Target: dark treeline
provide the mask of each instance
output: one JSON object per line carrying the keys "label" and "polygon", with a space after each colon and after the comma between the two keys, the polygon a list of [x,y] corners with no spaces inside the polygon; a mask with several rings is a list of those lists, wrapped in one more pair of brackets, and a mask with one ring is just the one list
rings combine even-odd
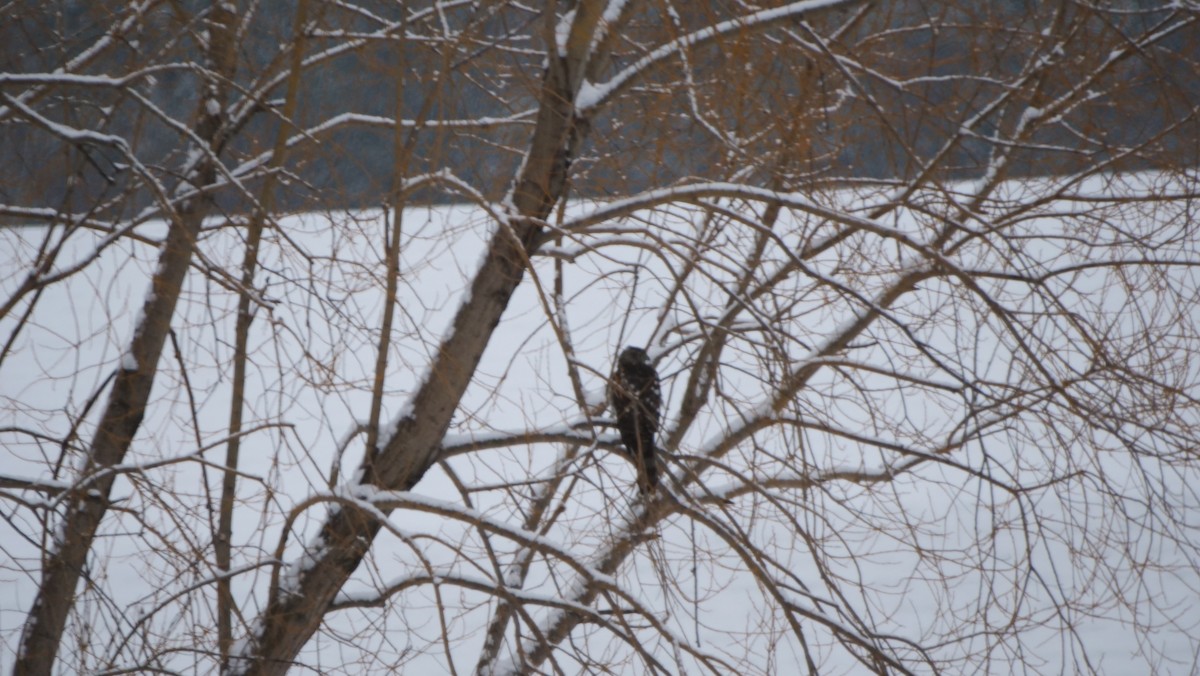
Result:
{"label": "dark treeline", "polygon": [[[827,99],[830,113],[815,126],[810,122],[781,135],[805,146],[808,161],[783,182],[795,188],[853,179],[910,178],[993,94],[996,86],[1026,64],[1023,44],[1035,38],[1054,15],[1025,0],[965,4],[927,0],[906,0],[889,9],[856,14],[852,7],[819,18],[827,24],[846,23],[840,42],[875,49],[874,71],[848,70],[837,61],[838,43],[814,44],[801,64],[792,50],[768,67],[746,72],[742,100],[693,101],[685,92],[664,88],[658,108],[613,104],[596,120],[572,170],[572,195],[604,196],[606,185],[705,175],[737,156],[761,152],[750,138],[737,147],[709,132],[705,115],[734,118],[764,109],[786,121],[790,100]],[[245,24],[240,34],[237,75],[227,105],[254,107],[224,153],[229,167],[269,150],[281,123],[293,134],[346,114],[365,116],[365,121],[337,125],[290,155],[275,206],[287,210],[374,206],[386,201],[399,176],[448,169],[487,197],[500,196],[521,157],[517,152],[529,121],[480,130],[464,126],[411,135],[386,121],[399,118],[429,124],[520,115],[512,101],[534,101],[537,84],[516,76],[537,51],[504,42],[504,37],[545,19],[528,6],[497,4],[475,30],[497,40],[459,45],[455,62],[445,62],[439,35],[404,32],[401,3],[358,3],[361,13],[323,2],[309,2],[305,55],[317,55],[349,33],[371,36],[360,45],[306,67],[295,121],[280,120],[283,79],[256,97],[264,81],[283,71],[295,33],[295,0],[237,5]],[[19,78],[0,79],[5,97],[38,96],[39,118],[18,110],[0,123],[0,200],[12,204],[82,212],[123,191],[130,168],[111,147],[88,141],[65,142],[47,129],[47,120],[126,139],[147,168],[164,171],[186,153],[178,129],[148,111],[147,102],[177,122],[190,127],[205,86],[194,66],[204,54],[206,2],[149,3],[135,41],[126,38],[70,72],[89,76],[152,69],[120,90],[68,84],[39,93]],[[1159,155],[1200,157],[1196,121],[1185,112],[1200,104],[1200,42],[1194,29],[1168,37],[1141,58],[1122,60],[1105,74],[1119,85],[1096,82],[1095,90],[1106,92],[1039,130],[1005,168],[1013,176],[1059,173],[1108,161],[1114,171],[1153,168]],[[59,72],[105,37],[123,3],[15,2],[0,10],[0,72],[18,76]],[[1070,43],[1078,52],[1058,54],[1062,60],[1102,59],[1113,34],[1137,34],[1161,19],[1163,11],[1138,11],[1143,2],[1128,2],[1096,16]],[[938,180],[968,179],[986,171],[989,149],[987,129],[1020,122],[986,112],[978,140],[957,143]],[[687,66],[700,84],[727,60],[744,58],[736,41],[698,48]],[[662,148],[663,162],[637,164],[622,151],[665,129],[679,142]],[[633,18],[601,81],[640,56],[638,26],[656,24]],[[723,19],[719,3],[704,4],[677,20],[680,34]],[[854,120],[874,108],[892,121],[886,135],[854,125]],[[771,29],[778,41],[805,41],[812,35],[803,24]],[[1036,90],[1047,99],[1077,83],[1043,77]],[[235,190],[217,196],[227,210],[245,209]],[[120,208],[145,208],[152,196],[145,194]],[[461,199],[429,192],[419,200]],[[1064,12],[1088,12],[1088,8],[1064,3]],[[654,6],[637,11],[658,15]],[[380,31],[389,20],[397,29]]]}

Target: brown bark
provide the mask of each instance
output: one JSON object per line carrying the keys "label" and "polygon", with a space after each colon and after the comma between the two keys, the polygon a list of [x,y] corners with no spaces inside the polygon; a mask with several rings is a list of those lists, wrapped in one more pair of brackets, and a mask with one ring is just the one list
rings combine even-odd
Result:
{"label": "brown bark", "polygon": [[[69,497],[57,540],[49,544],[42,566],[42,580],[23,630],[13,674],[50,674],[53,667],[69,614],[75,600],[75,592],[98,529],[108,509],[108,497],[117,475],[110,469],[122,462],[142,421],[176,305],[194,253],[198,233],[211,208],[211,200],[202,194],[183,200],[174,213],[152,282],[151,293],[143,304],[140,323],[115,376],[110,394],[73,494]],[[196,134],[209,148],[191,169],[190,181],[195,189],[213,184],[218,173],[213,154],[222,125],[221,113],[210,110],[207,101],[221,92],[220,83],[208,82],[201,98]],[[235,54],[228,33],[233,30],[233,16],[227,10],[214,8],[213,24],[226,30],[214,29],[208,57],[215,71],[229,75]]]}
{"label": "brown bark", "polygon": [[[236,323],[229,433],[220,500],[218,529],[214,541],[214,552],[217,568],[223,574],[216,579],[217,602],[218,647],[223,669],[228,669],[228,662],[233,644],[233,618],[236,608],[231,590],[232,542],[233,518],[242,432],[249,331],[253,320],[250,291],[254,284],[264,226],[273,209],[277,173],[269,170],[260,191],[260,205],[247,229]],[[293,29],[295,39],[291,53],[291,65],[282,112],[284,120],[294,120],[299,93],[305,42],[304,27],[308,20],[308,1],[302,0],[298,4]],[[232,72],[235,66],[231,56],[235,17],[227,9],[215,13],[220,20],[213,22],[223,28],[214,32],[214,53],[220,58],[226,58],[221,72]],[[285,123],[277,131],[273,152],[268,166],[272,169],[282,165],[287,150],[286,141],[291,130]]]}
{"label": "brown bark", "polygon": [[[815,353],[813,362],[798,370],[786,380],[774,398],[772,411],[777,412],[806,385],[821,367],[819,358],[835,355],[841,351],[885,313],[888,308],[931,274],[922,269],[900,276],[883,294],[876,298],[873,306]],[[666,496],[648,503],[635,522],[613,539],[595,567],[598,572],[605,575],[614,575],[627,557],[646,541],[645,533],[663,519],[675,513],[676,507],[674,498]],[[532,647],[525,655],[526,662],[518,667],[529,671],[548,659],[555,646],[565,640],[572,630],[585,618],[580,613],[559,613],[542,631],[545,640]],[[755,421],[747,421],[741,431],[729,435],[720,446],[711,453],[709,457],[718,458],[758,429]],[[594,585],[588,583],[577,597],[569,599],[572,603],[585,606],[593,603],[601,590]],[[685,478],[685,482],[690,483],[699,477],[694,473],[691,478]],[[515,671],[519,665],[511,665]]]}
{"label": "brown bark", "polygon": [[[360,482],[389,490],[406,490],[414,486],[437,460],[442,438],[487,345],[525,271],[529,255],[537,248],[545,219],[562,194],[570,156],[579,140],[573,124],[574,100],[603,3],[593,0],[581,4],[569,37],[566,56],[550,59],[540,93],[540,106],[525,165],[513,188],[511,201],[516,213],[498,226],[466,297],[422,384],[412,396],[412,409],[364,460]],[[311,566],[300,572],[294,589],[273,589],[261,622],[261,631],[253,637],[244,660],[233,664],[232,670],[255,674],[282,674],[319,625],[333,598],[364,557],[381,525],[361,511],[343,509],[333,512],[320,531],[321,552],[310,552],[314,557]]]}
{"label": "brown bark", "polygon": [[77,489],[69,499],[58,542],[51,543],[42,570],[42,580],[23,631],[19,655],[14,667],[14,674],[50,674],[52,669],[80,577],[99,525],[107,510],[109,493],[116,475],[107,469],[121,463],[142,420],[176,303],[193,253],[196,235],[204,215],[203,201],[193,201],[194,210],[178,218],[171,226],[160,257],[158,271],[153,280],[153,293],[143,306],[143,320],[137,329],[128,353],[137,367],[127,371],[123,362],[114,380],[106,408],[98,424]]}

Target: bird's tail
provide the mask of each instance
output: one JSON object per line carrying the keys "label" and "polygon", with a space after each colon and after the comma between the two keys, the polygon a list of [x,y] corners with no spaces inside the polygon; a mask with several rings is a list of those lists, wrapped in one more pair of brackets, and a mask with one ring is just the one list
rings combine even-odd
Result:
{"label": "bird's tail", "polygon": [[656,462],[657,452],[652,450],[648,455],[644,456],[639,464],[639,488],[642,495],[647,495],[653,493],[658,484],[658,468]]}

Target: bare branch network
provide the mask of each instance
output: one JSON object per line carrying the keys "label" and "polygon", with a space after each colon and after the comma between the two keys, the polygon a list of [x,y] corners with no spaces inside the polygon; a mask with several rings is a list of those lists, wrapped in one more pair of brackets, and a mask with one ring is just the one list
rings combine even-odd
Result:
{"label": "bare branch network", "polygon": [[[1200,313],[1200,144],[1200,7],[1192,2],[688,2],[649,0],[391,2],[364,0],[9,3],[0,14],[0,570],[0,669],[16,673],[564,673],[690,674],[1183,673],[1200,669],[1193,639],[1200,631]],[[629,347],[648,417],[620,423],[605,397],[618,355]]]}

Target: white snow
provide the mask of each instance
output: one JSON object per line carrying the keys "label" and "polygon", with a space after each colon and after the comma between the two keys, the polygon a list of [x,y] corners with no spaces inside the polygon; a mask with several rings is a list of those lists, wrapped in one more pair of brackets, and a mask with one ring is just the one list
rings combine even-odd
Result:
{"label": "white snow", "polygon": [[555,29],[555,45],[557,54],[561,58],[567,56],[567,47],[570,33],[576,14],[576,9],[571,9],[562,16],[557,23]]}
{"label": "white snow", "polygon": [[[806,0],[763,10],[713,25],[663,44],[625,68],[606,83],[595,84],[589,91],[586,98],[575,97],[577,109],[585,110],[598,106],[633,79],[636,75],[658,63],[681,54],[685,50],[721,35],[759,25],[833,6],[847,4],[847,0]],[[560,47],[560,55],[565,54],[564,47]],[[560,38],[561,44],[565,46],[565,39]],[[559,32],[563,31],[559,23]]]}
{"label": "white snow", "polygon": [[[256,349],[248,415],[281,425],[246,436],[238,495],[235,595],[248,609],[260,608],[283,518],[294,507],[314,498],[289,532],[281,575],[291,590],[323,553],[318,530],[333,500],[355,500],[389,522],[366,563],[338,597],[339,601],[372,600],[382,585],[425,576],[394,605],[329,615],[325,630],[363,638],[330,653],[324,634],[305,649],[305,661],[393,657],[361,621],[437,627],[429,580],[439,581],[444,606],[460,623],[451,627],[453,649],[471,651],[497,585],[517,588],[540,624],[575,610],[566,594],[594,583],[611,590],[615,605],[645,604],[649,619],[669,625],[659,634],[686,654],[691,618],[659,576],[688,589],[692,535],[674,519],[659,523],[612,576],[599,574],[605,543],[623,534],[638,515],[629,462],[584,450],[570,463],[559,463],[565,444],[528,443],[535,434],[612,439],[611,427],[583,428],[562,353],[530,283],[520,288],[442,445],[461,451],[445,460],[469,489],[470,507],[440,468],[433,467],[414,491],[396,493],[355,486],[354,472],[339,474],[341,486],[326,483],[336,448],[357,459],[356,431],[364,414],[381,295],[376,277],[379,216],[365,213],[287,216],[280,227],[291,240],[264,242],[263,258],[271,268],[273,307],[251,330]],[[717,392],[666,468],[682,481],[685,461],[717,446],[732,426],[774,416],[798,428],[812,474],[775,473],[776,480],[824,482],[809,493],[819,517],[808,522],[838,560],[852,561],[858,574],[899,633],[938,622],[934,608],[968,607],[978,587],[970,571],[928,596],[928,569],[904,557],[904,546],[916,542],[953,549],[976,525],[967,501],[979,487],[962,478],[974,467],[967,452],[944,456],[917,435],[936,436],[946,422],[939,409],[960,396],[944,373],[919,374],[923,383],[953,392],[942,400],[912,389],[899,402],[880,402],[876,413],[912,423],[913,438],[898,440],[876,430],[852,404],[886,377],[873,375],[856,394],[833,378],[815,379],[793,409],[773,414],[769,388],[753,389],[750,337],[720,365]],[[617,334],[627,314],[630,336],[674,329],[677,340],[661,356],[665,395],[674,414],[692,348],[707,329],[730,317],[757,327],[753,313],[729,314],[723,268],[743,252],[733,238],[711,251],[713,281],[687,288],[694,309],[679,318],[658,312],[675,271],[629,252],[637,228],[652,227],[666,242],[693,241],[693,204],[706,199],[780,201],[797,214],[825,214],[833,207],[799,195],[712,183],[651,192],[617,202],[569,204],[565,224],[573,259],[556,311],[564,312],[588,405],[601,406]],[[62,438],[117,360],[124,369],[132,306],[156,261],[154,245],[137,244],[138,257],[103,243],[103,233],[85,233],[65,251],[63,261],[91,261],[89,268],[50,287],[25,342],[0,367],[0,396],[18,421]],[[165,359],[144,429],[112,497],[174,538],[171,515],[206,514],[204,491],[171,491],[168,487],[215,485],[219,459],[194,453],[193,414],[205,444],[219,441],[227,422],[229,292],[193,270],[174,326],[187,364],[194,409],[174,358]],[[413,411],[406,401],[427,376],[426,361],[463,298],[494,216],[474,208],[447,206],[406,212],[399,322],[388,376],[382,439]],[[887,251],[886,265],[862,270],[861,303],[794,294],[805,309],[789,369],[781,363],[777,380],[819,363],[829,372],[901,371],[911,365],[883,360],[878,341],[864,339],[846,354],[813,358],[862,316],[876,286],[925,265],[924,241],[909,215],[885,222],[839,213]],[[104,540],[113,556],[95,561],[98,590],[120,608],[164,607],[147,622],[175,622],[201,595],[181,592],[200,581],[163,564],[136,520],[115,512]],[[760,620],[772,602],[737,574],[739,560],[718,552],[698,563],[713,585],[702,607],[701,643],[710,647]],[[682,500],[694,497],[718,525],[744,507],[772,513],[769,502],[744,493],[728,506],[711,499],[741,492],[737,472],[753,476],[789,445],[769,435],[729,450],[707,485],[673,493]],[[1086,623],[1081,641],[1103,654],[1107,670],[1137,672],[1135,650],[1149,644],[1187,662],[1197,615],[1189,606],[1152,638],[1114,630],[1107,615]],[[755,537],[812,588],[785,594],[785,602],[808,612],[838,603],[812,572],[807,544],[786,527],[761,522]],[[1137,578],[1150,596],[1192,600],[1197,586],[1194,568],[1177,564],[1173,542],[1145,554],[1164,568]],[[572,489],[559,521],[545,533],[522,527],[524,496],[541,489],[552,471],[562,471]],[[0,441],[0,465],[16,476],[49,477],[43,449],[8,432]],[[1016,474],[1037,464],[1037,446],[999,435],[978,442],[992,463]],[[1026,252],[1016,261],[1039,273],[1070,265],[1080,254],[1064,245]],[[1086,217],[1092,207],[1062,203],[1029,225],[1030,236],[1057,236],[1065,219]],[[5,590],[8,628],[27,607],[36,575],[26,572]],[[420,644],[420,631],[400,632],[422,650],[405,669],[424,672],[446,667],[439,643]],[[236,238],[214,229],[203,245],[215,265],[238,265]],[[962,325],[979,343],[980,359],[998,362],[983,375],[1003,380],[1008,364],[982,327]],[[916,521],[913,531],[864,534],[856,530],[886,509]],[[959,298],[940,287],[901,310],[934,316]],[[1040,570],[1060,565],[1070,586],[1080,548],[1036,554]],[[978,252],[957,256],[951,263],[1004,273],[1015,261]],[[11,270],[28,244],[20,233],[0,231],[0,261]],[[37,561],[37,551],[12,536],[20,521],[0,524],[14,561]],[[809,260],[808,280],[839,280],[835,258]],[[1069,658],[1049,634],[1028,648],[1053,663]],[[1055,492],[1082,499],[1067,482],[1042,494],[1037,509],[1052,518]],[[1080,528],[1115,515],[1099,503],[1082,504]],[[634,304],[625,272],[631,260],[645,267]],[[995,564],[1020,556],[997,528]],[[527,550],[538,552],[524,582],[511,562]],[[852,475],[897,474],[884,486],[855,483]],[[1107,476],[1137,476],[1118,461],[1103,460]],[[541,283],[550,283],[552,259],[534,259]],[[56,501],[37,495],[23,503],[36,510],[55,509]],[[258,628],[240,636],[235,655],[248,650]],[[1071,190],[1090,201],[1099,189],[1090,183]],[[933,349],[944,349],[946,335],[921,335]],[[855,631],[844,619],[830,614],[826,626]],[[782,248],[763,276],[788,264]],[[1182,187],[1163,183],[1155,193],[1186,195]],[[702,526],[694,544],[717,550]],[[669,662],[664,646],[649,640],[646,649]],[[1158,299],[1142,297],[1136,307],[1157,312]],[[481,533],[495,546],[496,566],[487,558]],[[1127,330],[1114,310],[1111,336]],[[1021,518],[999,506],[987,517]],[[35,421],[21,406],[51,413]],[[1176,478],[1163,476],[1163,490],[1176,490]],[[592,233],[598,222],[620,235]],[[652,207],[674,199],[669,215]],[[2,638],[14,655],[15,631]],[[974,438],[968,429],[941,439]],[[503,674],[511,651],[493,665]],[[757,636],[746,634],[746,647],[758,649]],[[1048,517],[1039,527],[1054,529],[1061,523]],[[813,237],[831,234],[828,221]],[[855,202],[843,211],[865,213]]]}

